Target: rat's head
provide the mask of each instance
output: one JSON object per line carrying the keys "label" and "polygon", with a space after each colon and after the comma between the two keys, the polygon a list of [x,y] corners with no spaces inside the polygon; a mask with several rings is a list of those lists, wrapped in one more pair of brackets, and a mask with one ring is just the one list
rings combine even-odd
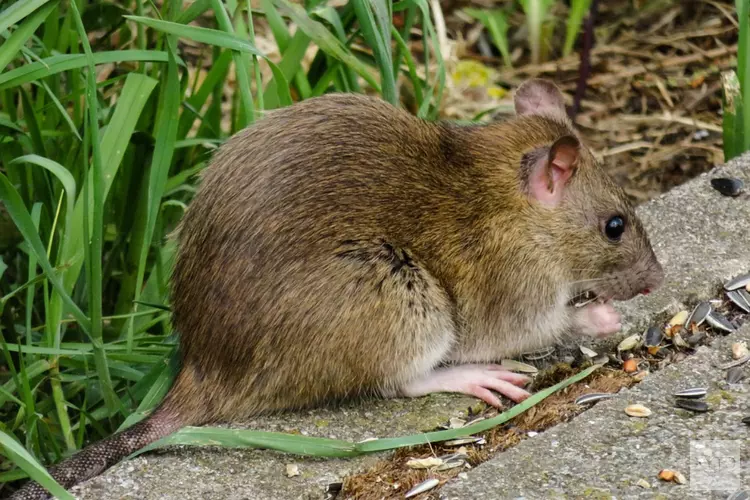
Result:
{"label": "rat's head", "polygon": [[531,224],[539,227],[536,244],[546,248],[555,267],[569,280],[571,297],[594,293],[600,299],[626,300],[659,287],[663,280],[663,270],[656,258],[646,233],[625,193],[602,168],[589,149],[584,145],[567,117],[562,95],[555,85],[547,81],[534,79],[522,84],[515,94],[515,106],[523,133],[524,151],[520,169],[522,189],[529,202],[528,209]]}

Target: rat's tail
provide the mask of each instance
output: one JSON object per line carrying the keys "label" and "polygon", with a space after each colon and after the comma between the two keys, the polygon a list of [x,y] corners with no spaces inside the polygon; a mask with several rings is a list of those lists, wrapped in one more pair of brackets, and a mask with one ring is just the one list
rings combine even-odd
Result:
{"label": "rat's tail", "polygon": [[[180,405],[175,403],[175,390],[179,384],[180,376],[178,382],[167,395],[161,405],[149,416],[131,427],[84,448],[74,455],[49,470],[51,476],[66,489],[98,475],[131,454],[187,425],[196,424],[195,413],[182,411]],[[9,500],[39,500],[51,498],[51,494],[45,488],[34,481],[30,481],[11,496]]]}

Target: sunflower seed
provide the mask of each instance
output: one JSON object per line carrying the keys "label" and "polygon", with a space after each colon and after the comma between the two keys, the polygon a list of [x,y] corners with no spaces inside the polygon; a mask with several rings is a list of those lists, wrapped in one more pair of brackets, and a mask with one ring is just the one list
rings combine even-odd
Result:
{"label": "sunflower seed", "polygon": [[455,468],[464,466],[466,462],[464,460],[458,459],[460,460],[447,461],[442,464],[435,469],[437,471],[441,471],[453,469]]}
{"label": "sunflower seed", "polygon": [[598,353],[584,346],[579,346],[580,351],[586,356],[590,358],[594,358],[598,356]]}
{"label": "sunflower seed", "polygon": [[675,397],[690,398],[699,398],[704,397],[707,393],[707,388],[690,388],[679,391],[674,394]]}
{"label": "sunflower seed", "polygon": [[750,304],[740,292],[745,290],[734,290],[726,292],[727,296],[734,304],[745,312],[750,313]]}
{"label": "sunflower seed", "polygon": [[735,361],[730,362],[723,365],[719,365],[719,369],[725,370],[733,367],[740,366],[750,361],[750,355],[749,355]]}
{"label": "sunflower seed", "polygon": [[674,404],[678,407],[695,412],[708,412],[709,408],[706,402],[690,399],[677,399]]}
{"label": "sunflower seed", "polygon": [[611,393],[590,393],[578,397],[573,403],[577,405],[582,405],[594,403],[601,400],[610,398],[615,395]]}
{"label": "sunflower seed", "polygon": [[672,338],[672,341],[675,346],[683,348],[689,347],[689,345],[682,337],[679,333],[675,333]]}
{"label": "sunflower seed", "polygon": [[448,462],[458,460],[465,460],[468,456],[465,448],[460,448],[458,452],[453,453],[445,455],[438,457],[444,462]]}
{"label": "sunflower seed", "polygon": [[750,282],[750,273],[748,273],[743,275],[737,276],[731,279],[724,284],[724,288],[726,291],[730,291],[738,289],[747,286]]}
{"label": "sunflower seed", "polygon": [[534,374],[539,372],[536,367],[514,360],[508,359],[506,360],[501,360],[500,366],[510,371],[514,371]]}
{"label": "sunflower seed", "polygon": [[646,489],[650,489],[651,487],[650,483],[649,482],[643,479],[639,479],[636,484],[640,487]]}
{"label": "sunflower seed", "polygon": [[750,416],[746,416],[748,417],[744,417],[742,420],[743,423],[750,426]]}
{"label": "sunflower seed", "polygon": [[713,188],[721,194],[725,196],[735,197],[742,193],[744,186],[743,181],[737,178],[719,177],[710,180],[710,183]]}
{"label": "sunflower seed", "polygon": [[593,363],[598,365],[599,364],[603,365],[607,364],[610,360],[610,358],[605,354],[603,354],[598,356],[592,360]]}
{"label": "sunflower seed", "polygon": [[[743,288],[741,288],[736,290],[745,301],[747,303],[750,305],[750,293],[747,289]],[[750,287],[750,283],[746,286]]]}
{"label": "sunflower seed", "polygon": [[645,336],[644,344],[648,347],[653,346],[658,346],[661,342],[663,338],[663,333],[661,328],[653,326],[647,329]]}
{"label": "sunflower seed", "polygon": [[684,325],[689,315],[689,311],[680,311],[671,318],[669,322],[669,326],[680,326]]}
{"label": "sunflower seed", "polygon": [[714,328],[728,332],[734,332],[735,328],[725,317],[716,311],[712,311],[706,318],[707,322]]}
{"label": "sunflower seed", "polygon": [[727,499],[728,500],[750,500],[750,490],[740,490],[731,494]]}
{"label": "sunflower seed", "polygon": [[634,334],[624,339],[618,344],[617,349],[619,351],[627,351],[633,349],[639,345],[640,341],[640,334]]}
{"label": "sunflower seed", "polygon": [[726,378],[727,383],[732,384],[736,384],[740,382],[744,377],[744,368],[740,366],[736,366],[731,368],[727,371]]}
{"label": "sunflower seed", "polygon": [[555,347],[548,347],[548,348],[522,354],[522,357],[530,361],[536,361],[544,359],[552,355],[555,351]]}
{"label": "sunflower seed", "polygon": [[286,473],[287,477],[292,477],[299,476],[300,474],[299,468],[297,464],[287,464],[286,467]]}
{"label": "sunflower seed", "polygon": [[680,472],[679,471],[675,471],[674,480],[677,484],[684,484],[688,481],[687,480],[684,475]]}
{"label": "sunflower seed", "polygon": [[703,323],[703,322],[711,311],[712,309],[711,305],[708,301],[703,301],[698,304],[694,309],[685,324],[689,327],[693,323],[697,326]]}
{"label": "sunflower seed", "polygon": [[733,343],[731,348],[732,350],[732,357],[736,360],[741,359],[750,354],[746,342],[742,341]]}
{"label": "sunflower seed", "polygon": [[426,469],[438,466],[443,464],[443,460],[439,458],[435,457],[429,457],[425,458],[415,459],[408,460],[406,464],[409,468],[416,469]]}
{"label": "sunflower seed", "polygon": [[431,478],[415,486],[411,489],[405,494],[405,498],[409,498],[425,492],[430,490],[434,488],[439,484],[439,480],[435,478]]}
{"label": "sunflower seed", "polygon": [[478,443],[483,440],[483,438],[477,437],[470,437],[466,438],[460,438],[444,442],[443,445],[448,447],[465,445],[466,444],[474,444]]}
{"label": "sunflower seed", "polygon": [[625,412],[630,416],[635,417],[647,417],[651,415],[651,410],[644,406],[639,404],[633,404],[625,408]]}

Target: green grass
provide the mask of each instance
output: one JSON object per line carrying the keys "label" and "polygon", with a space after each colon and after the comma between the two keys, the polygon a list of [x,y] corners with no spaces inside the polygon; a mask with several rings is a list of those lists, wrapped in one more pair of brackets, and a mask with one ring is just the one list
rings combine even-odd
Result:
{"label": "green grass", "polygon": [[750,66],[747,59],[750,55],[750,0],[735,0],[739,26],[739,33],[737,59],[738,64],[737,71],[728,71],[722,74],[723,94],[723,140],[725,160],[728,160],[750,150],[750,115],[747,111],[747,106],[750,101]]}
{"label": "green grass", "polygon": [[[147,0],[105,2],[98,0],[18,0],[1,4],[0,21],[0,339],[2,346],[0,381],[0,484],[30,476],[50,484],[37,465],[55,463],[85,445],[137,421],[164,396],[175,370],[175,337],[170,327],[167,289],[173,246],[167,238],[194,194],[196,178],[217,146],[235,132],[261,118],[266,111],[329,92],[375,92],[396,105],[405,86],[416,99],[415,112],[426,119],[435,119],[446,79],[427,0],[377,1],[352,0],[338,9],[319,1],[262,0],[260,10],[249,12],[248,0],[165,0],[159,7]],[[406,46],[412,25],[420,27],[430,66],[439,68],[426,76]],[[271,58],[255,45],[257,22],[269,25],[279,53]],[[393,12],[402,12],[408,21],[402,29],[392,25]],[[310,66],[301,65],[311,46],[315,55]],[[188,70],[200,66],[208,68],[201,79]],[[184,50],[188,42],[203,49],[200,55]],[[237,77],[230,85],[230,71]]]}

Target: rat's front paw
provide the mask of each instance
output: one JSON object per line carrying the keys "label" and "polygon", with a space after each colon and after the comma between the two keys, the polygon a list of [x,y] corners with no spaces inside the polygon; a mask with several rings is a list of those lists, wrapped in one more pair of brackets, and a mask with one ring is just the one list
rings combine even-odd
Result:
{"label": "rat's front paw", "polygon": [[601,338],[619,332],[622,328],[620,315],[610,303],[594,303],[583,307],[576,311],[575,322],[576,326],[581,333],[591,336]]}
{"label": "rat's front paw", "polygon": [[500,401],[491,391],[496,391],[516,402],[520,402],[530,396],[528,392],[520,388],[529,382],[529,378],[523,375],[511,372],[498,365],[490,365],[466,364],[436,369],[422,378],[410,382],[400,389],[403,395],[409,397],[417,397],[436,392],[454,392],[472,395],[498,408],[503,407]]}

